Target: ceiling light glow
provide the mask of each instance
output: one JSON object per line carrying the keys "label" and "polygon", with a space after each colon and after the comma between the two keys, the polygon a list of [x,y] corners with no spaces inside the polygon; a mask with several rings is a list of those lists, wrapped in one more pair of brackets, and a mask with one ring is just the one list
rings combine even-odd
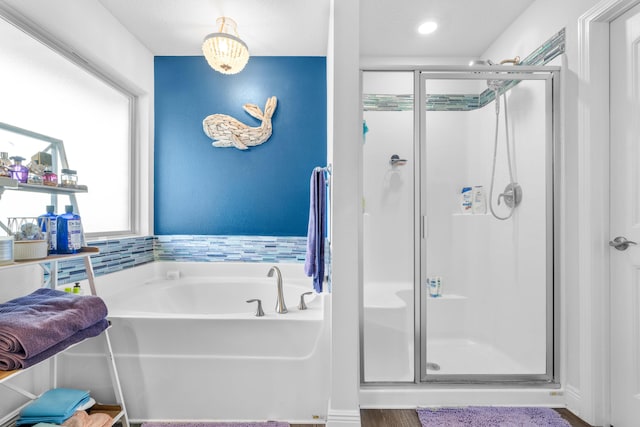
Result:
{"label": "ceiling light glow", "polygon": [[418,32],[423,35],[432,33],[437,29],[438,25],[437,23],[433,21],[429,21],[422,24],[418,27]]}

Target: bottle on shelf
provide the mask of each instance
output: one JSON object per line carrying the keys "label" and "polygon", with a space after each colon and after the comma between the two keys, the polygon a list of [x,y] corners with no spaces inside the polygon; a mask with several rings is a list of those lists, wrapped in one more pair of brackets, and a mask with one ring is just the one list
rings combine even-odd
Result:
{"label": "bottle on shelf", "polygon": [[49,186],[56,187],[58,184],[58,178],[56,172],[55,174],[49,166],[45,170],[43,177],[43,184]]}
{"label": "bottle on shelf", "polygon": [[79,282],[76,282],[73,288],[72,289],[72,293],[76,295],[84,295],[84,292],[81,287]]}
{"label": "bottle on shelf", "polygon": [[486,193],[483,186],[479,185],[473,187],[472,196],[472,212],[475,214],[486,214],[487,212],[486,197]]}
{"label": "bottle on shelf", "polygon": [[61,179],[60,186],[68,188],[76,188],[78,183],[77,171],[69,169],[61,169]]}
{"label": "bottle on shelf", "polygon": [[38,217],[38,224],[42,231],[47,233],[48,247],[48,254],[57,254],[57,220],[58,216],[54,212],[55,207],[52,205],[46,205],[46,213]]}
{"label": "bottle on shelf", "polygon": [[59,216],[57,220],[57,254],[72,254],[76,253],[81,249],[82,241],[82,230],[81,219],[79,215],[73,213],[73,205],[65,205],[65,213]]}
{"label": "bottle on shelf", "polygon": [[9,168],[11,174],[11,178],[16,180],[21,183],[27,183],[28,178],[29,174],[29,170],[26,166],[22,165],[22,161],[26,159],[19,156],[13,156],[9,159],[13,160],[13,164]]}
{"label": "bottle on shelf", "polygon": [[463,187],[461,191],[460,198],[460,204],[461,212],[465,214],[472,213],[472,187]]}
{"label": "bottle on shelf", "polygon": [[437,277],[432,277],[427,279],[428,286],[429,292],[429,296],[434,298],[441,297],[442,295],[442,278],[439,276],[435,276]]}

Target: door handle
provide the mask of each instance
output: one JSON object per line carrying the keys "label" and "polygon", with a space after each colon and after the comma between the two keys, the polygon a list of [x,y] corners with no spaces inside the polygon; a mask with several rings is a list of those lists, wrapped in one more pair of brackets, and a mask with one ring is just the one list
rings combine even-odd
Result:
{"label": "door handle", "polygon": [[620,251],[624,251],[624,250],[628,249],[629,245],[637,245],[637,243],[636,242],[627,240],[625,237],[619,236],[609,242],[609,246],[611,246]]}

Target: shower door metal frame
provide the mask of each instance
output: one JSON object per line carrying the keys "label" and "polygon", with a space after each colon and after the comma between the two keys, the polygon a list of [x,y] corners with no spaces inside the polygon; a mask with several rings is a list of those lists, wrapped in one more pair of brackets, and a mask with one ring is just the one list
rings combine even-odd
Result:
{"label": "shower door metal frame", "polygon": [[[361,77],[363,72],[412,72],[414,76],[414,160],[414,220],[412,226],[415,231],[414,248],[414,381],[409,383],[402,381],[364,381],[364,313],[360,309],[360,374],[362,387],[387,387],[392,386],[424,388],[439,388],[460,385],[469,385],[480,388],[504,387],[511,388],[559,388],[560,374],[560,269],[560,246],[559,237],[561,186],[555,177],[560,176],[561,149],[560,144],[560,66],[456,66],[437,65],[417,67],[395,66],[377,66],[361,68]],[[547,221],[551,236],[547,236],[547,359],[547,372],[543,375],[533,377],[529,375],[455,375],[432,380],[421,373],[426,371],[425,332],[422,322],[426,307],[426,290],[422,288],[426,278],[422,277],[426,272],[422,262],[425,251],[422,235],[424,230],[422,183],[424,170],[422,154],[426,143],[423,117],[426,113],[426,96],[425,83],[427,79],[448,78],[486,80],[490,77],[496,79],[495,71],[512,73],[505,80],[512,80],[517,73],[522,80],[546,80],[547,111],[546,116],[546,142],[550,148],[547,152],[546,170],[547,182]],[[361,294],[359,306],[363,304]]]}
{"label": "shower door metal frame", "polygon": [[[414,368],[415,382],[423,385],[468,384],[468,385],[529,387],[533,385],[559,388],[560,344],[559,287],[553,285],[559,282],[559,243],[553,236],[558,236],[560,188],[557,179],[560,154],[559,133],[559,122],[560,68],[549,66],[496,66],[426,67],[415,71],[414,81],[415,147],[416,164],[421,164],[415,175],[416,202],[416,219],[418,226],[415,238],[415,280],[414,287],[415,317]],[[427,227],[426,202],[423,187],[426,180],[426,81],[439,79],[458,80],[545,80],[545,143],[547,147],[545,164],[546,212],[546,372],[542,374],[469,374],[427,375],[426,364],[427,333],[426,328],[426,304],[428,293],[426,286],[426,262],[427,256],[425,232]]]}

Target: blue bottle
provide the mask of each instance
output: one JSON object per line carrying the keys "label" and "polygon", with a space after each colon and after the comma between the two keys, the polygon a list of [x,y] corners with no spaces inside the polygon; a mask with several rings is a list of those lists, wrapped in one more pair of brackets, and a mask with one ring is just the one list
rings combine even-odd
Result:
{"label": "blue bottle", "polygon": [[40,228],[43,232],[47,232],[48,248],[48,254],[57,254],[57,220],[58,216],[54,212],[55,207],[52,205],[46,205],[46,214],[38,216],[38,224]]}
{"label": "blue bottle", "polygon": [[81,219],[79,215],[73,213],[73,205],[65,205],[65,214],[58,216],[57,223],[57,254],[72,254],[76,253],[81,249],[82,243],[82,230]]}

